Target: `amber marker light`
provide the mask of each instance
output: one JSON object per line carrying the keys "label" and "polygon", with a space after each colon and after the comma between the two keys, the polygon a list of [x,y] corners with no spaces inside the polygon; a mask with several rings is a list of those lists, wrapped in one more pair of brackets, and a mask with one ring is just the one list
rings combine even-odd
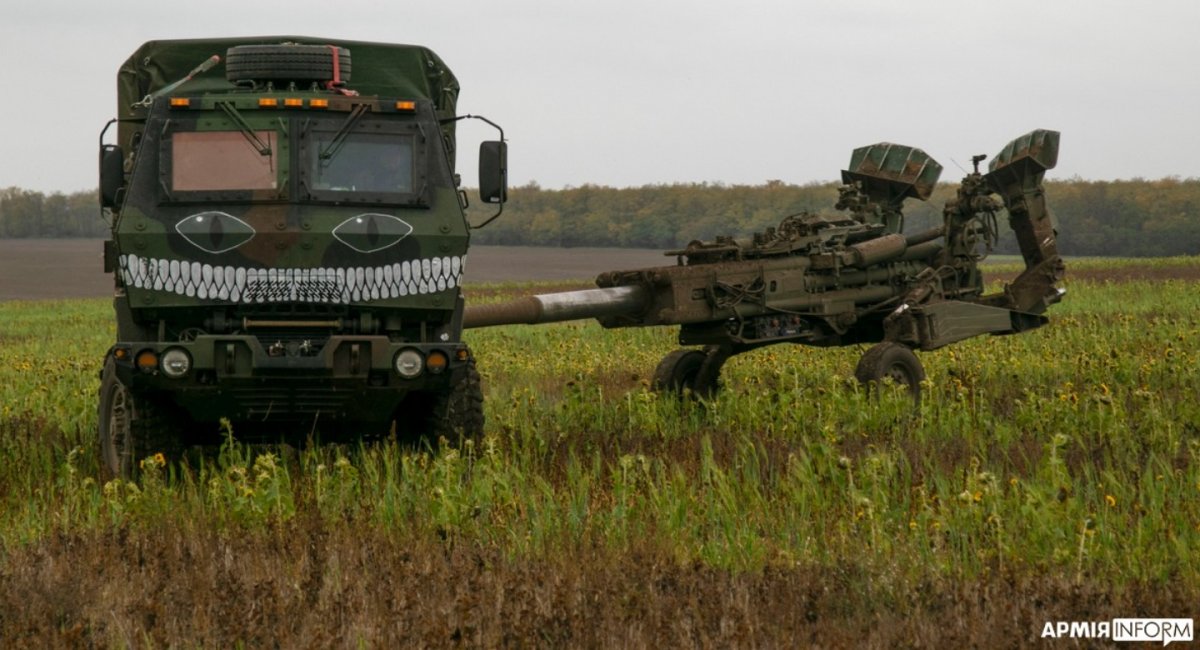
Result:
{"label": "amber marker light", "polygon": [[170,106],[176,108],[186,108],[190,107],[191,101],[189,98],[183,97],[171,97],[169,101]]}
{"label": "amber marker light", "polygon": [[444,352],[435,350],[429,353],[426,359],[426,367],[431,374],[437,374],[445,370],[448,365],[448,359]]}
{"label": "amber marker light", "polygon": [[311,99],[309,105],[312,108],[329,108],[329,101],[326,99]]}
{"label": "amber marker light", "polygon": [[278,106],[278,100],[275,98],[259,98],[258,103],[258,107],[265,107],[269,108]]}
{"label": "amber marker light", "polygon": [[157,368],[158,362],[158,355],[152,350],[142,350],[137,356],[135,361],[136,365],[140,370],[147,371],[151,371]]}
{"label": "amber marker light", "polygon": [[284,106],[291,108],[299,108],[303,107],[303,100],[299,98],[285,98],[284,101]]}
{"label": "amber marker light", "polygon": [[456,356],[457,360],[463,362],[467,361],[469,357],[469,350],[465,348],[461,348],[456,351]]}
{"label": "amber marker light", "polygon": [[407,111],[411,112],[416,110],[416,106],[415,101],[396,101],[395,108],[400,111]]}
{"label": "amber marker light", "polygon": [[126,348],[115,348],[113,351],[113,355],[116,360],[123,361],[129,358],[130,351]]}

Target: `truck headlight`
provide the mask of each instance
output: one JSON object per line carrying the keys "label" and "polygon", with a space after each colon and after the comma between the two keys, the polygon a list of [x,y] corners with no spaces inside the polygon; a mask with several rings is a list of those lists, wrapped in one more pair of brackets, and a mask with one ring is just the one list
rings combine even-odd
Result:
{"label": "truck headlight", "polygon": [[175,379],[180,378],[187,374],[191,368],[192,362],[189,354],[183,348],[170,348],[163,353],[160,358],[160,366],[163,373],[168,377]]}
{"label": "truck headlight", "polygon": [[397,373],[402,377],[407,379],[411,379],[420,375],[424,367],[424,359],[420,352],[412,348],[406,348],[397,353],[394,360],[394,365]]}

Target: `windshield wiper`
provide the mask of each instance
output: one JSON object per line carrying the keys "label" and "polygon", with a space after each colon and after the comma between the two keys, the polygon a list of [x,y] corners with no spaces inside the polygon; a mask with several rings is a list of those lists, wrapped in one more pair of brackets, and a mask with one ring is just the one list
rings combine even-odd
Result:
{"label": "windshield wiper", "polygon": [[265,143],[259,138],[254,130],[244,119],[231,102],[217,102],[216,106],[223,110],[226,114],[235,124],[250,144],[263,156],[272,156],[272,151],[270,145]]}
{"label": "windshield wiper", "polygon": [[323,161],[327,161],[333,158],[338,152],[344,143],[347,137],[357,123],[368,110],[368,105],[364,104],[356,104],[326,147],[319,152],[319,159]]}

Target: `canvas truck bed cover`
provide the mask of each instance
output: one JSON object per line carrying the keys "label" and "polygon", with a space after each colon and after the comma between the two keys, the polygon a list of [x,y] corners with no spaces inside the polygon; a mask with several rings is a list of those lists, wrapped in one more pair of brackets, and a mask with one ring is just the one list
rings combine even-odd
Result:
{"label": "canvas truck bed cover", "polygon": [[[145,43],[122,64],[118,73],[118,116],[122,121],[119,138],[122,145],[128,147],[133,133],[141,127],[137,121],[145,118],[145,108],[138,105],[142,99],[153,92],[185,77],[195,68],[214,54],[221,56],[222,63],[183,84],[176,92],[183,94],[230,91],[236,86],[225,78],[224,59],[228,48],[239,45],[260,45],[284,43],[325,44],[345,47],[351,51],[353,69],[348,87],[363,95],[432,100],[439,118],[454,117],[459,84],[452,72],[433,51],[420,46],[285,35],[204,39],[160,40]],[[451,122],[443,126],[449,136],[454,136]]]}

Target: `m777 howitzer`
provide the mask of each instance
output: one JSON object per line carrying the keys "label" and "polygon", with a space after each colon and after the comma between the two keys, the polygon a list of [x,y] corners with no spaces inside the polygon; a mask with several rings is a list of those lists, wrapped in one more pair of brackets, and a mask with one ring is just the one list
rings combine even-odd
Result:
{"label": "m777 howitzer", "polygon": [[[855,149],[839,191],[838,216],[799,213],[747,241],[720,236],[715,242],[692,241],[685,249],[665,253],[678,258],[675,266],[603,273],[595,281],[600,288],[532,296],[501,304],[467,306],[464,328],[596,318],[605,328],[678,325],[680,345],[703,347],[673,351],[660,362],[654,377],[655,388],[709,395],[717,389],[720,366],[733,355],[781,342],[825,347],[873,343],[857,363],[856,378],[867,385],[887,379],[907,386],[916,399],[925,373],[913,350],[933,350],[977,335],[1017,333],[1048,323],[1042,312],[1065,293],[1056,286],[1065,273],[1042,187],[1043,172],[1056,166],[1059,132],[1038,129],[1009,143],[981,175],[977,167],[986,156],[973,157],[974,168],[945,206],[943,226],[915,234],[902,234],[904,199],[928,200],[943,167],[919,149],[885,143]],[[998,238],[997,214],[1006,208],[1027,268],[1000,293],[985,295],[979,264]]]}

